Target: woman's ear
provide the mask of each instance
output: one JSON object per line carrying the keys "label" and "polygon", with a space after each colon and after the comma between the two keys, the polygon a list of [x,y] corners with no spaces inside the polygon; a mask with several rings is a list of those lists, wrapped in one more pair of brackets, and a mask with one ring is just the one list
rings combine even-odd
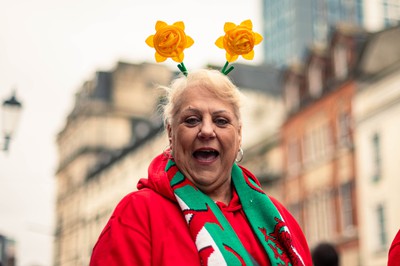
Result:
{"label": "woman's ear", "polygon": [[239,125],[238,132],[239,146],[240,148],[242,144],[242,125]]}
{"label": "woman's ear", "polygon": [[167,131],[169,143],[171,146],[172,142],[172,129],[170,124],[167,124]]}

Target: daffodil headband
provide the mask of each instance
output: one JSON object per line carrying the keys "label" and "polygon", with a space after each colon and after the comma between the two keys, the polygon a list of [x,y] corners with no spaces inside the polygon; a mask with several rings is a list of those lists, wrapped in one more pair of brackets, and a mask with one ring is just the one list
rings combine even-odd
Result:
{"label": "daffodil headband", "polygon": [[[194,44],[194,40],[189,36],[185,34],[185,26],[182,21],[176,22],[170,25],[162,21],[157,21],[155,28],[156,32],[154,35],[150,35],[146,40],[147,45],[148,45],[156,50],[155,57],[156,62],[163,62],[168,58],[169,58],[178,63],[179,70],[187,77],[188,72],[183,62],[184,56],[183,50],[190,47]],[[225,35],[218,38],[215,42],[216,46],[226,51],[226,62],[221,71],[225,76],[235,68],[229,65],[229,63],[236,61],[240,55],[247,60],[252,60],[254,57],[254,46],[260,43],[264,39],[260,34],[253,31],[253,25],[251,20],[244,20],[239,26],[231,22],[226,22],[224,26]]]}

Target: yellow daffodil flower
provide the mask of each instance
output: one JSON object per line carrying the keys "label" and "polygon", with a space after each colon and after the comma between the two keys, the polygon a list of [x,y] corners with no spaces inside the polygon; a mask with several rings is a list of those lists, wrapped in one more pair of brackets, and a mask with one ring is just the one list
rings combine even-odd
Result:
{"label": "yellow daffodil flower", "polygon": [[153,48],[156,50],[155,57],[156,62],[162,62],[169,58],[170,58],[176,62],[182,63],[184,58],[184,49],[188,48],[193,45],[194,41],[191,37],[185,34],[185,26],[182,21],[176,22],[170,25],[162,21],[157,21],[155,26],[156,34],[149,36],[146,40],[146,44]]}
{"label": "yellow daffodil flower", "polygon": [[240,55],[245,59],[250,60],[254,59],[254,46],[260,43],[264,38],[258,33],[252,31],[253,25],[251,20],[244,20],[239,26],[231,22],[225,22],[224,29],[225,35],[218,38],[215,43],[217,47],[221,48],[226,50],[226,59],[229,63],[236,61]]}

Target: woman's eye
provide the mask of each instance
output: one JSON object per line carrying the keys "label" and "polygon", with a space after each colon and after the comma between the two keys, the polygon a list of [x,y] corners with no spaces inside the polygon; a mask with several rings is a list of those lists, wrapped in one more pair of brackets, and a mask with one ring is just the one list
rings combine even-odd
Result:
{"label": "woman's eye", "polygon": [[217,118],[215,121],[216,124],[220,126],[222,126],[228,124],[228,120],[224,118]]}
{"label": "woman's eye", "polygon": [[190,125],[194,125],[198,123],[200,120],[196,117],[189,117],[185,119],[185,123]]}

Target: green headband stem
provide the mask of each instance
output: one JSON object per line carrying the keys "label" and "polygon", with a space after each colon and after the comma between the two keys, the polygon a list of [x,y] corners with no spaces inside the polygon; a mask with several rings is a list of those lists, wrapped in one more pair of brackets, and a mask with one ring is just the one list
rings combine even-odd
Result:
{"label": "green headband stem", "polygon": [[227,75],[234,69],[234,66],[230,66],[230,68],[226,70],[224,74]]}
{"label": "green headband stem", "polygon": [[[229,62],[227,60],[221,71],[224,75],[228,75],[234,68],[234,66],[229,66]],[[183,62],[181,62],[181,63],[177,65],[178,69],[186,76],[188,75],[188,72]]]}
{"label": "green headband stem", "polygon": [[177,65],[177,66],[182,73],[186,76],[188,75],[188,72],[183,62],[181,62],[181,63]]}
{"label": "green headband stem", "polygon": [[234,68],[234,66],[230,66],[228,69],[229,63],[227,60],[226,62],[222,69],[221,68],[221,72],[225,75],[228,75]]}

